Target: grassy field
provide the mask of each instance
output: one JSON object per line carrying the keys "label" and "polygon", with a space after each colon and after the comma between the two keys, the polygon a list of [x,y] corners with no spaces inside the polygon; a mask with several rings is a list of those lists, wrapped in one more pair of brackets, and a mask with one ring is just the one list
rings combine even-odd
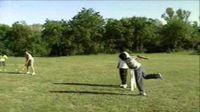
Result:
{"label": "grassy field", "polygon": [[130,92],[130,86],[126,89],[119,88],[120,81],[117,68],[116,68],[118,59],[117,54],[113,55],[106,55],[102,54],[98,55],[80,56],[45,58],[36,57],[35,60],[36,76],[15,73],[15,68],[20,68],[23,64],[25,58],[10,57],[7,63],[7,72],[0,72],[0,112],[199,112],[200,108],[199,89],[200,91],[199,59],[199,55],[190,55],[186,53],[179,53],[177,54],[142,54],[151,58],[149,61],[141,61],[147,73],[161,72],[163,74],[164,80],[144,80],[146,92],[149,96],[138,96],[138,90]]}

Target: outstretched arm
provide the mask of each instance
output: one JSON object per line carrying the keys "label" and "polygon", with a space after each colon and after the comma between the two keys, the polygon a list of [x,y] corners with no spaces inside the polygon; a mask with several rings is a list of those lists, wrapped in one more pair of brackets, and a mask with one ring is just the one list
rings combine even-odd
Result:
{"label": "outstretched arm", "polygon": [[150,58],[146,57],[140,55],[139,56],[138,54],[136,59],[143,59],[150,60],[148,59]]}

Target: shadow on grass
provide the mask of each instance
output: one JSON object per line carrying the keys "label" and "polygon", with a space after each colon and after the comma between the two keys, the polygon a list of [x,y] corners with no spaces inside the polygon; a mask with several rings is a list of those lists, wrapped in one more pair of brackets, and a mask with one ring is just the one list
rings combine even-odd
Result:
{"label": "shadow on grass", "polygon": [[103,92],[89,91],[48,91],[51,93],[60,93],[73,94],[88,94],[101,95],[118,95],[122,96],[120,95],[131,96],[138,96],[140,95],[130,94],[125,94],[119,93],[107,92]]}
{"label": "shadow on grass", "polygon": [[11,74],[25,74],[23,73],[17,72],[9,71],[0,71],[0,73]]}
{"label": "shadow on grass", "polygon": [[54,83],[52,84],[65,85],[72,85],[85,86],[90,86],[103,87],[108,87],[119,88],[119,85],[111,85],[97,84],[83,83]]}

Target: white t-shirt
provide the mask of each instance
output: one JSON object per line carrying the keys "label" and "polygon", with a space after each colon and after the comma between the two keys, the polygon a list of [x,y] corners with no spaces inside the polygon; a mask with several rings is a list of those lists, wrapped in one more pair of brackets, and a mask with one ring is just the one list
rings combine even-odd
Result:
{"label": "white t-shirt", "polygon": [[28,53],[27,56],[28,60],[34,61],[34,58],[32,57],[33,56]]}
{"label": "white t-shirt", "polygon": [[5,62],[6,58],[7,59],[9,58],[5,55],[1,56],[0,57],[0,61]]}
{"label": "white t-shirt", "polygon": [[128,58],[132,57],[128,54],[130,53],[127,53],[125,50],[123,53],[125,53]]}
{"label": "white t-shirt", "polygon": [[[125,61],[124,61],[120,59],[119,60],[119,68],[128,69],[129,68]],[[125,53],[127,57],[130,57],[129,52],[128,54],[125,50],[123,53]]]}
{"label": "white t-shirt", "polygon": [[142,64],[138,62],[135,58],[131,57],[130,59],[126,60],[128,66],[132,68],[133,69],[138,69],[141,65]]}
{"label": "white t-shirt", "polygon": [[130,56],[129,53],[125,52],[122,52],[126,54],[127,58],[128,58],[130,59],[126,60],[126,64],[131,68],[133,69],[137,69],[141,66],[141,62],[140,64],[136,59],[136,58]]}
{"label": "white t-shirt", "polygon": [[125,61],[124,61],[120,59],[119,60],[119,68],[128,69],[128,66]]}

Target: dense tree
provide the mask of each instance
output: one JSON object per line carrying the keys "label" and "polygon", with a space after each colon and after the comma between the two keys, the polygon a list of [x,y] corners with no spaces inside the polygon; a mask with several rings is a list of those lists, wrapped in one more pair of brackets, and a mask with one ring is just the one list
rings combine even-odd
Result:
{"label": "dense tree", "polygon": [[188,22],[188,18],[190,14],[190,12],[180,9],[177,10],[175,14],[173,10],[174,9],[168,8],[166,10],[166,14],[163,15],[165,16],[161,16],[167,21],[167,24],[163,27],[162,36],[163,37],[162,40],[163,45],[167,50],[172,51],[175,49],[182,49],[184,45],[184,41],[190,39],[193,31],[192,27],[189,21]]}
{"label": "dense tree", "polygon": [[112,53],[118,52],[117,51],[117,49],[122,46],[126,46],[126,41],[124,37],[123,39],[123,33],[122,35],[123,29],[123,27],[120,21],[115,19],[108,19],[106,22],[105,29],[106,31],[103,38],[104,42],[105,50],[105,52]]}
{"label": "dense tree", "polygon": [[49,52],[49,55],[54,56],[66,55],[67,53],[66,49],[67,49],[68,46],[70,46],[70,41],[69,43],[70,37],[69,33],[68,35],[69,28],[70,30],[68,23],[65,21],[64,20],[60,21],[46,20],[46,22],[43,26],[44,30],[43,28],[42,35],[43,39],[46,43],[48,47],[47,51]]}
{"label": "dense tree", "polygon": [[109,18],[107,19],[103,19],[99,12],[94,11],[93,9],[88,9],[84,8],[75,15],[72,19],[68,21],[62,20],[48,20],[48,18],[44,24],[39,24],[27,25],[25,21],[20,21],[16,22],[11,26],[0,24],[0,52],[5,53],[9,55],[19,56],[23,56],[25,50],[29,50],[35,56],[60,56],[82,54],[110,53],[117,53],[119,48],[123,46],[124,47],[131,52],[137,51],[148,52],[159,52],[174,51],[182,49],[192,50],[200,52],[200,27],[197,22],[193,22],[189,21],[190,12],[182,9],[175,10],[171,8],[167,8],[164,14],[160,15],[166,22],[166,24],[162,24],[162,22],[156,19],[149,18],[143,17],[129,17],[118,19]]}
{"label": "dense tree", "polygon": [[191,38],[189,41],[190,41],[189,44],[190,42],[192,46],[189,46],[189,48],[192,48],[194,50],[198,50],[200,53],[200,27],[199,27],[197,22],[194,22],[192,26],[193,26],[193,30]]}
{"label": "dense tree", "polygon": [[11,28],[7,25],[1,24],[0,25],[0,46],[1,50],[0,48],[0,53],[1,53],[5,54],[4,53],[8,54],[12,54],[10,50],[7,48],[7,44],[9,43],[8,38],[8,34]]}
{"label": "dense tree", "polygon": [[83,8],[77,15],[75,15],[69,23],[71,28],[72,28],[72,34],[74,49],[74,53],[77,54],[83,54],[98,53],[101,49],[101,42],[103,35],[104,29],[103,24],[104,26],[104,21],[103,17],[98,13],[100,12],[96,12],[92,9],[87,9]]}
{"label": "dense tree", "polygon": [[31,43],[30,43],[32,47],[29,49],[28,50],[32,51],[32,55],[33,54],[36,56],[46,56],[48,55],[47,48],[48,47],[46,41],[45,42],[42,38],[42,29],[43,31],[42,26],[41,24],[34,24],[29,26],[31,31],[30,40]]}
{"label": "dense tree", "polygon": [[8,41],[9,41],[8,45],[9,49],[12,49],[13,55],[17,56],[21,56],[24,55],[24,51],[28,49],[31,49],[32,48],[31,43],[31,30],[29,26],[23,21],[19,22],[16,22],[13,24],[11,29],[8,35]]}
{"label": "dense tree", "polygon": [[164,19],[168,22],[174,19],[175,15],[175,13],[173,9],[171,8],[167,8],[164,14],[163,13],[161,17]]}
{"label": "dense tree", "polygon": [[[151,19],[143,17],[132,17],[131,19],[132,25],[134,29],[133,32],[132,41],[134,41],[133,48],[134,50],[139,51],[145,51],[145,49],[149,49],[144,47],[151,47],[150,45],[155,45],[155,38],[156,40],[158,35],[156,34],[157,32],[157,28],[158,28],[157,24],[158,24],[156,20]],[[149,48],[151,49],[153,48]]]}
{"label": "dense tree", "polygon": [[145,34],[143,35],[145,35],[144,44],[144,51],[147,52],[161,52],[162,50],[160,48],[161,44],[160,46],[160,37],[159,32],[160,34],[160,29],[161,29],[163,25],[162,25],[161,21],[154,19],[156,20],[152,19],[148,19],[144,30]]}
{"label": "dense tree", "polygon": [[133,47],[136,42],[134,40],[135,37],[134,32],[135,30],[133,22],[132,23],[131,18],[123,18],[120,20],[123,27],[122,34],[122,39],[121,37],[122,42],[120,42],[124,44],[120,44],[123,46],[131,50],[135,49]]}

